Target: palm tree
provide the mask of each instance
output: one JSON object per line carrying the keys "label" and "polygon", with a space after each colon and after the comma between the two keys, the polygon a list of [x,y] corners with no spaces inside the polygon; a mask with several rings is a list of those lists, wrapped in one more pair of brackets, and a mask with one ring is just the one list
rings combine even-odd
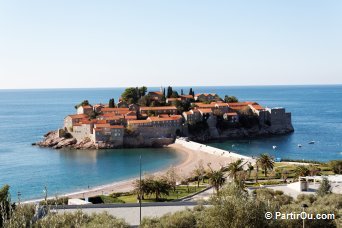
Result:
{"label": "palm tree", "polygon": [[244,161],[241,159],[238,160],[229,164],[227,168],[227,171],[229,171],[229,175],[235,182],[237,178],[237,174],[238,172],[243,170],[242,166],[243,166],[242,162]]}
{"label": "palm tree", "polygon": [[271,156],[267,154],[259,154],[261,155],[257,158],[257,162],[260,167],[264,169],[264,172],[266,178],[267,176],[267,170],[272,170],[274,166],[274,162]]}
{"label": "palm tree", "polygon": [[210,183],[215,189],[218,195],[220,187],[224,184],[225,180],[223,171],[222,170],[222,169],[215,171],[209,166],[210,170],[210,172],[208,174],[209,181]]}
{"label": "palm tree", "polygon": [[297,178],[303,176],[303,177],[309,175],[309,171],[310,172],[308,168],[307,167],[303,165],[298,165],[300,166],[297,166],[295,170],[293,171],[295,171],[295,175]]}
{"label": "palm tree", "polygon": [[152,185],[152,192],[156,193],[155,194],[155,200],[157,201],[159,200],[161,195],[169,195],[169,191],[173,188],[172,187],[167,181],[163,179],[158,179],[160,180],[153,180]]}
{"label": "palm tree", "polygon": [[248,173],[248,180],[250,178],[251,174],[251,173],[254,169],[254,167],[251,163],[250,161],[248,164],[248,169],[247,167]]}
{"label": "palm tree", "polygon": [[259,166],[257,162],[256,164],[256,168],[255,179],[255,183],[258,183],[258,178]]}

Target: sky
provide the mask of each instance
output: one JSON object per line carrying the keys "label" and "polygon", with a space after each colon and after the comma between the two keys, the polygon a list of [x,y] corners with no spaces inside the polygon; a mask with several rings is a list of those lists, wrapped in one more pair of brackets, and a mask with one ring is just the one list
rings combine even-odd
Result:
{"label": "sky", "polygon": [[123,1],[103,0],[96,1],[78,0],[39,1],[35,0],[0,0],[0,89],[43,88],[70,88],[148,86],[219,86],[242,85],[342,84],[342,1],[292,0],[282,1],[266,0],[224,1],[181,0],[163,1],[127,0]]}

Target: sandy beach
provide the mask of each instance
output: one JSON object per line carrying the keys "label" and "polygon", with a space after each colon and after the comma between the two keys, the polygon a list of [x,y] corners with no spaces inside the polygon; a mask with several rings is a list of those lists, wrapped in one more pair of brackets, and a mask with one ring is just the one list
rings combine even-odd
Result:
{"label": "sandy beach", "polygon": [[[175,143],[167,146],[172,149],[178,153],[182,153],[182,159],[180,163],[174,166],[176,171],[179,176],[190,176],[193,171],[201,161],[205,168],[208,168],[207,163],[214,169],[218,169],[240,158],[239,155],[231,156],[222,156],[222,154],[213,154],[202,151],[204,150],[199,150],[195,147],[191,149],[191,146],[186,146],[182,145],[188,143],[183,141],[184,142]],[[134,181],[139,178],[138,177],[124,181],[116,182],[109,184],[95,187],[81,191],[71,193],[62,195],[71,198],[79,198],[90,197],[104,194],[105,196],[114,192],[125,192],[133,190]],[[155,175],[162,175],[166,173],[167,169],[157,172],[151,174]],[[41,200],[34,200],[26,201],[26,203],[32,202],[36,202]]]}

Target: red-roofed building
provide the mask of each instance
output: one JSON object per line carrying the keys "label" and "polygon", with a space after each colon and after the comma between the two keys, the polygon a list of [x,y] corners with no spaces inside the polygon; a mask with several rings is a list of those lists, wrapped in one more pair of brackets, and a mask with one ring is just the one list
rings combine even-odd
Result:
{"label": "red-roofed building", "polygon": [[222,100],[221,99],[217,94],[213,93],[202,93],[200,94],[196,94],[194,97],[194,98],[196,101],[205,102],[210,102]]}
{"label": "red-roofed building", "polygon": [[150,91],[152,92],[148,92],[148,96],[153,100],[160,101],[163,99],[163,93],[158,91]]}
{"label": "red-roofed building", "polygon": [[194,110],[191,110],[187,112],[183,112],[182,114],[184,118],[186,123],[190,124],[194,124],[201,121],[202,119],[202,117],[200,113],[197,109],[192,109]]}
{"label": "red-roofed building", "polygon": [[235,112],[226,112],[228,113],[224,113],[223,116],[224,119],[232,123],[238,123],[239,121],[239,117],[237,113]]}
{"label": "red-roofed building", "polygon": [[177,114],[177,108],[174,106],[161,106],[159,107],[140,107],[140,114],[154,114],[156,117],[156,115],[165,114],[173,115]]}
{"label": "red-roofed building", "polygon": [[88,115],[84,114],[76,114],[74,115],[67,115],[69,116],[65,117],[64,122],[64,129],[68,130],[68,131],[72,130],[72,128],[74,125],[79,123],[82,119],[87,118],[88,118]]}
{"label": "red-roofed building", "polygon": [[93,107],[89,105],[85,105],[83,106],[79,106],[77,109],[77,114],[82,114],[91,115],[93,111]]}

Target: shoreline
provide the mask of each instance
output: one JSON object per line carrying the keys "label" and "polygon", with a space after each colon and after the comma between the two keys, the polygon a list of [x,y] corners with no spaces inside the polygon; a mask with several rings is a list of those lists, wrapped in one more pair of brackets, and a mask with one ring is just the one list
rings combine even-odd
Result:
{"label": "shoreline", "polygon": [[[189,148],[179,143],[173,143],[166,147],[171,149],[176,153],[181,154],[181,159],[179,163],[155,172],[149,173],[148,174],[157,176],[164,175],[170,167],[174,168],[179,176],[184,177],[188,177],[199,163],[201,161],[203,161],[203,167],[208,168],[207,164],[210,163],[210,166],[214,169],[218,169],[222,166],[226,165],[231,162],[235,161],[240,155],[236,154],[237,157],[228,156],[228,157],[217,154],[211,154],[201,150],[197,150],[193,148]],[[63,194],[57,197],[82,198],[86,198],[95,196],[100,195],[108,195],[115,192],[128,192],[134,189],[134,181],[140,177],[138,176],[121,181],[117,181],[107,184],[95,186],[93,188],[85,189]],[[41,199],[35,199],[23,201],[22,203],[36,203],[41,201],[45,199],[39,198]],[[56,197],[48,197],[48,199],[53,199]]]}

